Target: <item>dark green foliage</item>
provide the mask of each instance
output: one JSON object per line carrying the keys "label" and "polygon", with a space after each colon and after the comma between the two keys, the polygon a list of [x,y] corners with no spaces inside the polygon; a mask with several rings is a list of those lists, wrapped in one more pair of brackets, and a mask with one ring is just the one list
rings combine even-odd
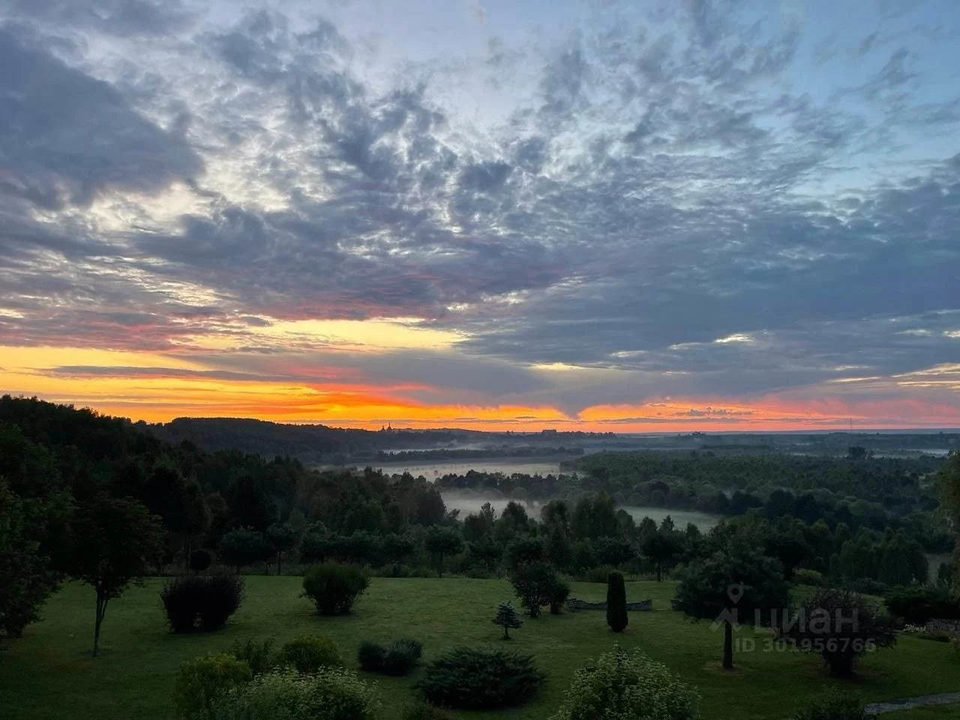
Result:
{"label": "dark green foliage", "polygon": [[333,563],[324,563],[308,570],[303,581],[304,595],[313,600],[320,615],[333,615],[349,613],[355,601],[368,588],[369,580],[365,573],[358,567]]}
{"label": "dark green foliage", "polygon": [[659,583],[662,579],[663,569],[670,566],[683,550],[683,545],[679,533],[661,528],[645,537],[641,544],[641,553],[652,562],[656,571],[656,578]]}
{"label": "dark green foliage", "polygon": [[273,555],[273,549],[262,533],[249,528],[241,528],[224,534],[218,546],[219,558],[224,564],[234,566],[239,574],[241,567],[257,562],[264,562]]}
{"label": "dark green foliage", "polygon": [[551,585],[549,591],[549,601],[550,613],[555,615],[560,614],[565,603],[570,593],[570,586],[557,575],[555,575],[554,581]]}
{"label": "dark green foliage", "polygon": [[431,554],[438,577],[442,577],[444,566],[444,559],[450,555],[461,552],[463,548],[463,542],[459,532],[453,528],[438,526],[432,526],[427,531],[424,541],[425,549]]}
{"label": "dark green foliage", "polygon": [[278,664],[287,666],[302,674],[316,673],[322,668],[344,668],[344,662],[334,641],[328,638],[319,636],[301,636],[284,644],[279,651],[277,658]]}
{"label": "dark green foliage", "polygon": [[723,621],[724,630],[723,649],[723,667],[730,670],[733,666],[732,623],[751,624],[757,621],[765,622],[773,612],[789,607],[789,594],[787,585],[783,579],[782,567],[778,561],[744,545],[733,543],[709,556],[690,563],[681,574],[672,607],[695,618]]}
{"label": "dark green foliage", "polygon": [[543,543],[538,538],[522,537],[511,542],[507,547],[505,558],[508,568],[512,570],[523,564],[543,561],[546,555]]}
{"label": "dark green foliage", "polygon": [[228,653],[203,657],[181,663],[175,691],[175,701],[177,716],[180,720],[214,720],[217,701],[224,697],[231,689],[241,686],[253,679],[248,665]]}
{"label": "dark green foliage", "polygon": [[426,667],[424,674],[417,687],[428,701],[438,706],[467,709],[493,709],[520,705],[529,701],[537,692],[545,676],[536,669],[530,656],[496,650],[483,650],[464,647],[458,647],[446,652]]}
{"label": "dark green foliage", "polygon": [[222,628],[230,616],[238,609],[243,597],[243,581],[240,577],[220,574],[207,576],[193,575],[179,577],[168,582],[161,592],[161,598],[167,618],[172,630],[177,633],[191,632],[195,630],[210,631]]}
{"label": "dark green foliage", "polygon": [[510,580],[517,595],[521,600],[521,605],[526,608],[530,617],[534,618],[540,615],[542,606],[551,605],[551,600],[555,597],[561,582],[555,570],[550,564],[543,562],[535,562],[519,566],[510,576]]}
{"label": "dark green foliage", "polygon": [[204,572],[212,565],[212,554],[206,550],[200,549],[193,551],[190,553],[189,564],[190,570],[197,572]]}
{"label": "dark green foliage", "polygon": [[384,646],[371,642],[363,642],[358,649],[358,661],[361,669],[370,672],[375,672],[393,676],[401,676],[409,674],[415,668],[422,654],[422,646],[420,642],[412,639],[397,639]]}
{"label": "dark green foliage", "polygon": [[516,629],[521,627],[523,623],[516,611],[511,603],[500,603],[495,617],[492,622],[502,627],[503,631],[503,639],[509,639],[509,629],[513,628]]}
{"label": "dark green foliage", "polygon": [[813,703],[795,714],[791,720],[865,720],[866,716],[864,704],[859,698],[846,692],[834,691],[823,698]]}
{"label": "dark green foliage", "polygon": [[616,506],[614,500],[608,495],[601,493],[584,497],[579,500],[574,508],[571,520],[571,529],[576,539],[594,539],[604,537],[616,537],[619,533],[619,527],[616,515]]}
{"label": "dark green foliage", "polygon": [[620,572],[611,572],[608,578],[606,620],[608,625],[613,632],[622,632],[629,623],[626,605],[626,594],[624,578]]}
{"label": "dark green foliage", "polygon": [[274,523],[267,528],[265,535],[275,554],[277,566],[277,575],[281,574],[282,570],[282,562],[284,554],[290,551],[296,546],[298,539],[298,534],[291,524],[287,523]]}
{"label": "dark green foliage", "polygon": [[894,588],[885,595],[885,603],[891,615],[901,619],[907,624],[922,625],[932,619],[944,619],[953,620],[960,619],[960,603],[945,586],[911,586]]}
{"label": "dark green foliage", "polygon": [[852,676],[856,659],[868,651],[893,646],[897,639],[890,619],[880,613],[874,604],[861,595],[845,589],[821,588],[801,605],[800,612],[781,619],[776,629],[781,637],[789,641],[800,651],[819,653],[831,676],[844,678]]}
{"label": "dark green foliage", "polygon": [[129,584],[147,575],[161,549],[161,526],[158,519],[150,514],[142,504],[130,500],[99,496],[78,507],[73,519],[70,570],[74,577],[92,586],[96,594],[96,605],[93,654],[98,654],[101,627],[109,600],[119,597]]}
{"label": "dark green foliage", "polygon": [[235,642],[231,649],[231,654],[248,665],[252,674],[256,676],[272,671],[277,665],[279,660],[273,649],[273,639],[262,640],[249,639]]}

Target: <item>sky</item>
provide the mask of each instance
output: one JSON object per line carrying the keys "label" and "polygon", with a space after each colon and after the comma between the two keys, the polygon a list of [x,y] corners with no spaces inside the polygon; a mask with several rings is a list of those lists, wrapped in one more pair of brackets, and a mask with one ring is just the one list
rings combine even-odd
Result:
{"label": "sky", "polygon": [[376,1],[0,0],[0,392],[68,403],[151,422],[183,416],[228,416],[358,427],[457,427],[506,430],[562,429],[642,432],[960,427],[960,5],[954,0]]}

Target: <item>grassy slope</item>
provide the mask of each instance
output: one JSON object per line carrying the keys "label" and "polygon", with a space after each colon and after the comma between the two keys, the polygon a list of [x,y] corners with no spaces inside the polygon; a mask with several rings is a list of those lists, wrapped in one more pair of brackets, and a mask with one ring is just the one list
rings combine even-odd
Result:
{"label": "grassy slope", "polygon": [[[352,662],[360,640],[410,636],[423,641],[427,660],[446,647],[462,643],[503,647],[532,653],[549,678],[541,697],[523,709],[486,714],[470,712],[463,717],[546,719],[557,705],[575,667],[618,642],[627,647],[639,647],[672,668],[701,690],[703,720],[783,718],[827,684],[816,658],[789,652],[738,653],[738,670],[730,675],[717,669],[721,638],[707,623],[693,623],[668,608],[673,589],[672,583],[637,582],[628,584],[629,599],[654,598],[654,613],[631,613],[629,631],[618,637],[607,631],[603,612],[585,612],[528,620],[509,643],[498,640],[499,629],[491,623],[497,603],[512,596],[507,581],[459,579],[375,579],[349,618],[315,617],[310,602],[299,597],[299,577],[247,577],[247,599],[227,629],[212,635],[174,636],[166,630],[158,602],[159,579],[133,589],[110,606],[104,627],[103,656],[93,660],[88,653],[93,617],[93,595],[88,588],[70,584],[47,604],[44,621],[27,629],[24,639],[7,644],[0,654],[0,701],[9,720],[172,718],[171,693],[179,661],[208,652],[226,650],[238,639],[272,637],[278,644],[303,632],[332,636]],[[960,660],[947,644],[904,637],[895,649],[877,653],[863,662],[861,678],[844,686],[872,700],[960,690]],[[396,720],[411,697],[412,678],[377,678],[384,701],[383,720]],[[574,583],[574,595],[589,600],[603,599],[605,585]],[[928,717],[955,717],[941,712]],[[757,634],[758,645],[767,637]]]}

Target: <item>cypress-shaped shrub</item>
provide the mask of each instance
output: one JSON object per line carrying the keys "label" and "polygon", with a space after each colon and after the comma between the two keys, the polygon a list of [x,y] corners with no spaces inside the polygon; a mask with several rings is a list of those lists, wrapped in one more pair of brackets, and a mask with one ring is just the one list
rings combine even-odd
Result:
{"label": "cypress-shaped shrub", "polygon": [[369,584],[369,579],[360,569],[355,566],[332,563],[324,563],[308,570],[303,581],[304,595],[313,600],[319,614],[326,615],[348,614],[358,596],[366,590]]}
{"label": "cypress-shaped shrub", "polygon": [[608,577],[607,602],[607,623],[613,632],[621,632],[628,626],[628,618],[626,606],[626,592],[623,574],[619,572],[611,572]]}
{"label": "cypress-shaped shrub", "polygon": [[427,701],[435,705],[446,707],[468,709],[492,709],[521,705],[533,698],[543,681],[544,675],[536,669],[530,656],[496,650],[487,650],[459,647],[446,652],[427,666],[417,687]]}

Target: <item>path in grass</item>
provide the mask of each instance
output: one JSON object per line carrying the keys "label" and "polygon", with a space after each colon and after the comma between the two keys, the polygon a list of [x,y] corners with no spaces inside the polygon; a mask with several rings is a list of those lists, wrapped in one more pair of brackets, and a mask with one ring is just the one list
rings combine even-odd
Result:
{"label": "path in grass", "polygon": [[880,714],[931,707],[936,707],[960,704],[960,693],[955,692],[922,696],[869,704],[866,708],[867,714]]}
{"label": "path in grass", "polygon": [[[498,603],[512,598],[507,581],[454,578],[374,579],[350,617],[320,618],[300,595],[301,578],[249,576],[244,604],[225,629],[214,634],[172,635],[165,626],[158,595],[164,581],[151,580],[110,604],[103,629],[103,657],[89,658],[94,606],[93,593],[86,587],[70,583],[46,605],[43,621],[28,628],[24,638],[0,646],[0,716],[24,720],[126,720],[133,717],[172,720],[171,696],[179,662],[202,654],[228,650],[236,641],[269,637],[278,645],[300,634],[325,634],[337,642],[346,658],[353,661],[360,642],[408,636],[422,641],[427,662],[446,649],[460,644],[510,649],[531,654],[548,679],[540,695],[527,706],[508,711],[456,714],[457,718],[475,720],[546,720],[555,712],[576,668],[617,643],[626,648],[638,648],[664,663],[700,690],[703,720],[764,720],[789,716],[834,685],[874,702],[956,691],[960,663],[948,644],[904,636],[893,649],[873,653],[861,662],[858,680],[841,682],[827,679],[817,658],[765,646],[770,636],[745,630],[737,636],[757,643],[754,652],[736,652],[737,671],[727,674],[720,667],[721,634],[668,609],[675,588],[671,582],[628,583],[629,600],[654,599],[654,612],[631,613],[627,632],[615,636],[606,628],[604,613],[584,611],[526,621],[508,644],[499,639],[499,629],[491,622]],[[414,698],[416,674],[406,678],[366,677],[378,684],[384,707],[380,720],[398,720]],[[603,600],[605,584],[573,583],[573,595],[585,600]]]}

